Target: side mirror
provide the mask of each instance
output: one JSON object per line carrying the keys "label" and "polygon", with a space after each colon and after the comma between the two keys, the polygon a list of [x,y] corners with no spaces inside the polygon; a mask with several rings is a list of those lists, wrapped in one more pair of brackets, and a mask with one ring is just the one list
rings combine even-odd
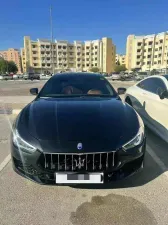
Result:
{"label": "side mirror", "polygon": [[118,95],[120,95],[125,94],[126,90],[126,88],[121,87],[117,89]]}
{"label": "side mirror", "polygon": [[165,91],[160,92],[159,95],[160,99],[168,98],[168,91],[165,90]]}
{"label": "side mirror", "polygon": [[30,92],[32,95],[37,95],[38,93],[38,88],[32,88],[31,87]]}

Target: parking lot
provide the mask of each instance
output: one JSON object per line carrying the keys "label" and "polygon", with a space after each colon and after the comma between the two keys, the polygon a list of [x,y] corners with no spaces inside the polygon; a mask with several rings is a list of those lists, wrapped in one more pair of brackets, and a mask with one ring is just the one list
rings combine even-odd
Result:
{"label": "parking lot", "polygon": [[[94,185],[60,186],[42,186],[27,180],[19,176],[13,172],[10,157],[10,145],[9,141],[10,135],[11,125],[16,115],[9,114],[7,116],[4,112],[0,114],[0,224],[5,225],[48,225],[52,224],[61,225],[67,224],[78,225],[82,225],[86,224],[91,225],[112,225],[110,224],[123,225],[143,225],[168,224],[168,175],[167,171],[168,165],[168,145],[147,128],[147,149],[145,161],[145,167],[143,171],[130,177],[125,180],[120,181],[106,185]],[[29,89],[33,87],[41,88],[46,81],[2,81],[0,84],[0,107],[4,110],[8,108],[17,108],[22,107],[33,99],[33,96],[30,96]],[[118,87],[128,87],[134,84],[133,82],[118,82],[111,82],[117,90]]]}

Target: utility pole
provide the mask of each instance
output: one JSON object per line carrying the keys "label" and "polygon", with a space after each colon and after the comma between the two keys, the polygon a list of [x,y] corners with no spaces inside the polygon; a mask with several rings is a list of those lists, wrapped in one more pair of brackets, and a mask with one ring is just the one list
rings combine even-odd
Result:
{"label": "utility pole", "polygon": [[54,43],[53,38],[53,28],[52,13],[52,6],[50,6],[50,22],[51,36],[51,58],[52,70],[52,74],[54,74],[54,67],[53,52],[53,41]]}

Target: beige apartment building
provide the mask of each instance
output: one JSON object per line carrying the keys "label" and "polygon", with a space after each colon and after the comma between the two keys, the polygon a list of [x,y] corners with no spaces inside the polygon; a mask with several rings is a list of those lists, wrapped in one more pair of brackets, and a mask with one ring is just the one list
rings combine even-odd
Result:
{"label": "beige apartment building", "polygon": [[141,68],[142,71],[147,71],[155,69],[158,70],[165,70],[168,66],[168,32],[161,32],[163,33],[154,34],[150,35],[142,36],[129,35],[127,38],[126,53],[126,67],[130,70],[134,68]]}
{"label": "beige apartment building", "polygon": [[116,64],[119,62],[120,65],[126,65],[126,55],[118,54],[116,54]]}
{"label": "beige apartment building", "polygon": [[0,51],[0,56],[2,56],[5,60],[10,61],[14,61],[18,68],[18,72],[16,73],[20,74],[22,72],[21,63],[20,53],[18,49],[10,48],[8,50]]}
{"label": "beige apartment building", "polygon": [[29,67],[35,71],[40,73],[51,72],[56,72],[61,70],[82,71],[88,71],[94,67],[98,67],[100,71],[109,73],[113,71],[115,66],[115,46],[113,43],[111,38],[106,37],[99,40],[80,42],[82,41],[75,41],[72,43],[67,42],[69,41],[56,40],[52,43],[51,41],[43,39],[39,39],[36,41],[31,40],[29,36],[24,36],[24,47],[25,48],[21,49],[22,63],[23,71],[27,72]]}

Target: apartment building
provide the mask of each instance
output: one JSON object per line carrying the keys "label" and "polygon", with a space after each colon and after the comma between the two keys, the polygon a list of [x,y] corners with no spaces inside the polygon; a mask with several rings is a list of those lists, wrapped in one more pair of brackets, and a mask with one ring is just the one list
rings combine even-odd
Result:
{"label": "apartment building", "polygon": [[147,71],[155,69],[158,70],[165,70],[168,66],[168,32],[161,32],[163,33],[154,34],[150,35],[142,36],[129,35],[127,38],[126,53],[126,67],[130,70],[133,68],[141,68],[142,71]]}
{"label": "apartment building", "polygon": [[126,55],[118,54],[116,54],[116,60],[115,60],[117,65],[118,62],[120,65],[126,65]]}
{"label": "apartment building", "polygon": [[0,51],[0,54],[5,60],[10,61],[14,61],[17,66],[18,70],[18,72],[16,73],[20,74],[22,72],[21,63],[20,53],[18,49],[10,48],[8,50]]}
{"label": "apartment building", "polygon": [[52,43],[51,41],[43,39],[37,39],[37,41],[31,40],[29,36],[24,36],[24,47],[21,51],[23,72],[27,72],[28,68],[33,68],[33,70],[42,73],[49,72],[54,73],[61,70],[82,71],[89,71],[93,67],[98,67],[100,71],[109,73],[113,71],[115,66],[115,46],[110,38],[105,37],[100,40],[87,41],[83,42],[79,41],[74,41],[72,44],[67,41],[61,40],[56,40]]}

